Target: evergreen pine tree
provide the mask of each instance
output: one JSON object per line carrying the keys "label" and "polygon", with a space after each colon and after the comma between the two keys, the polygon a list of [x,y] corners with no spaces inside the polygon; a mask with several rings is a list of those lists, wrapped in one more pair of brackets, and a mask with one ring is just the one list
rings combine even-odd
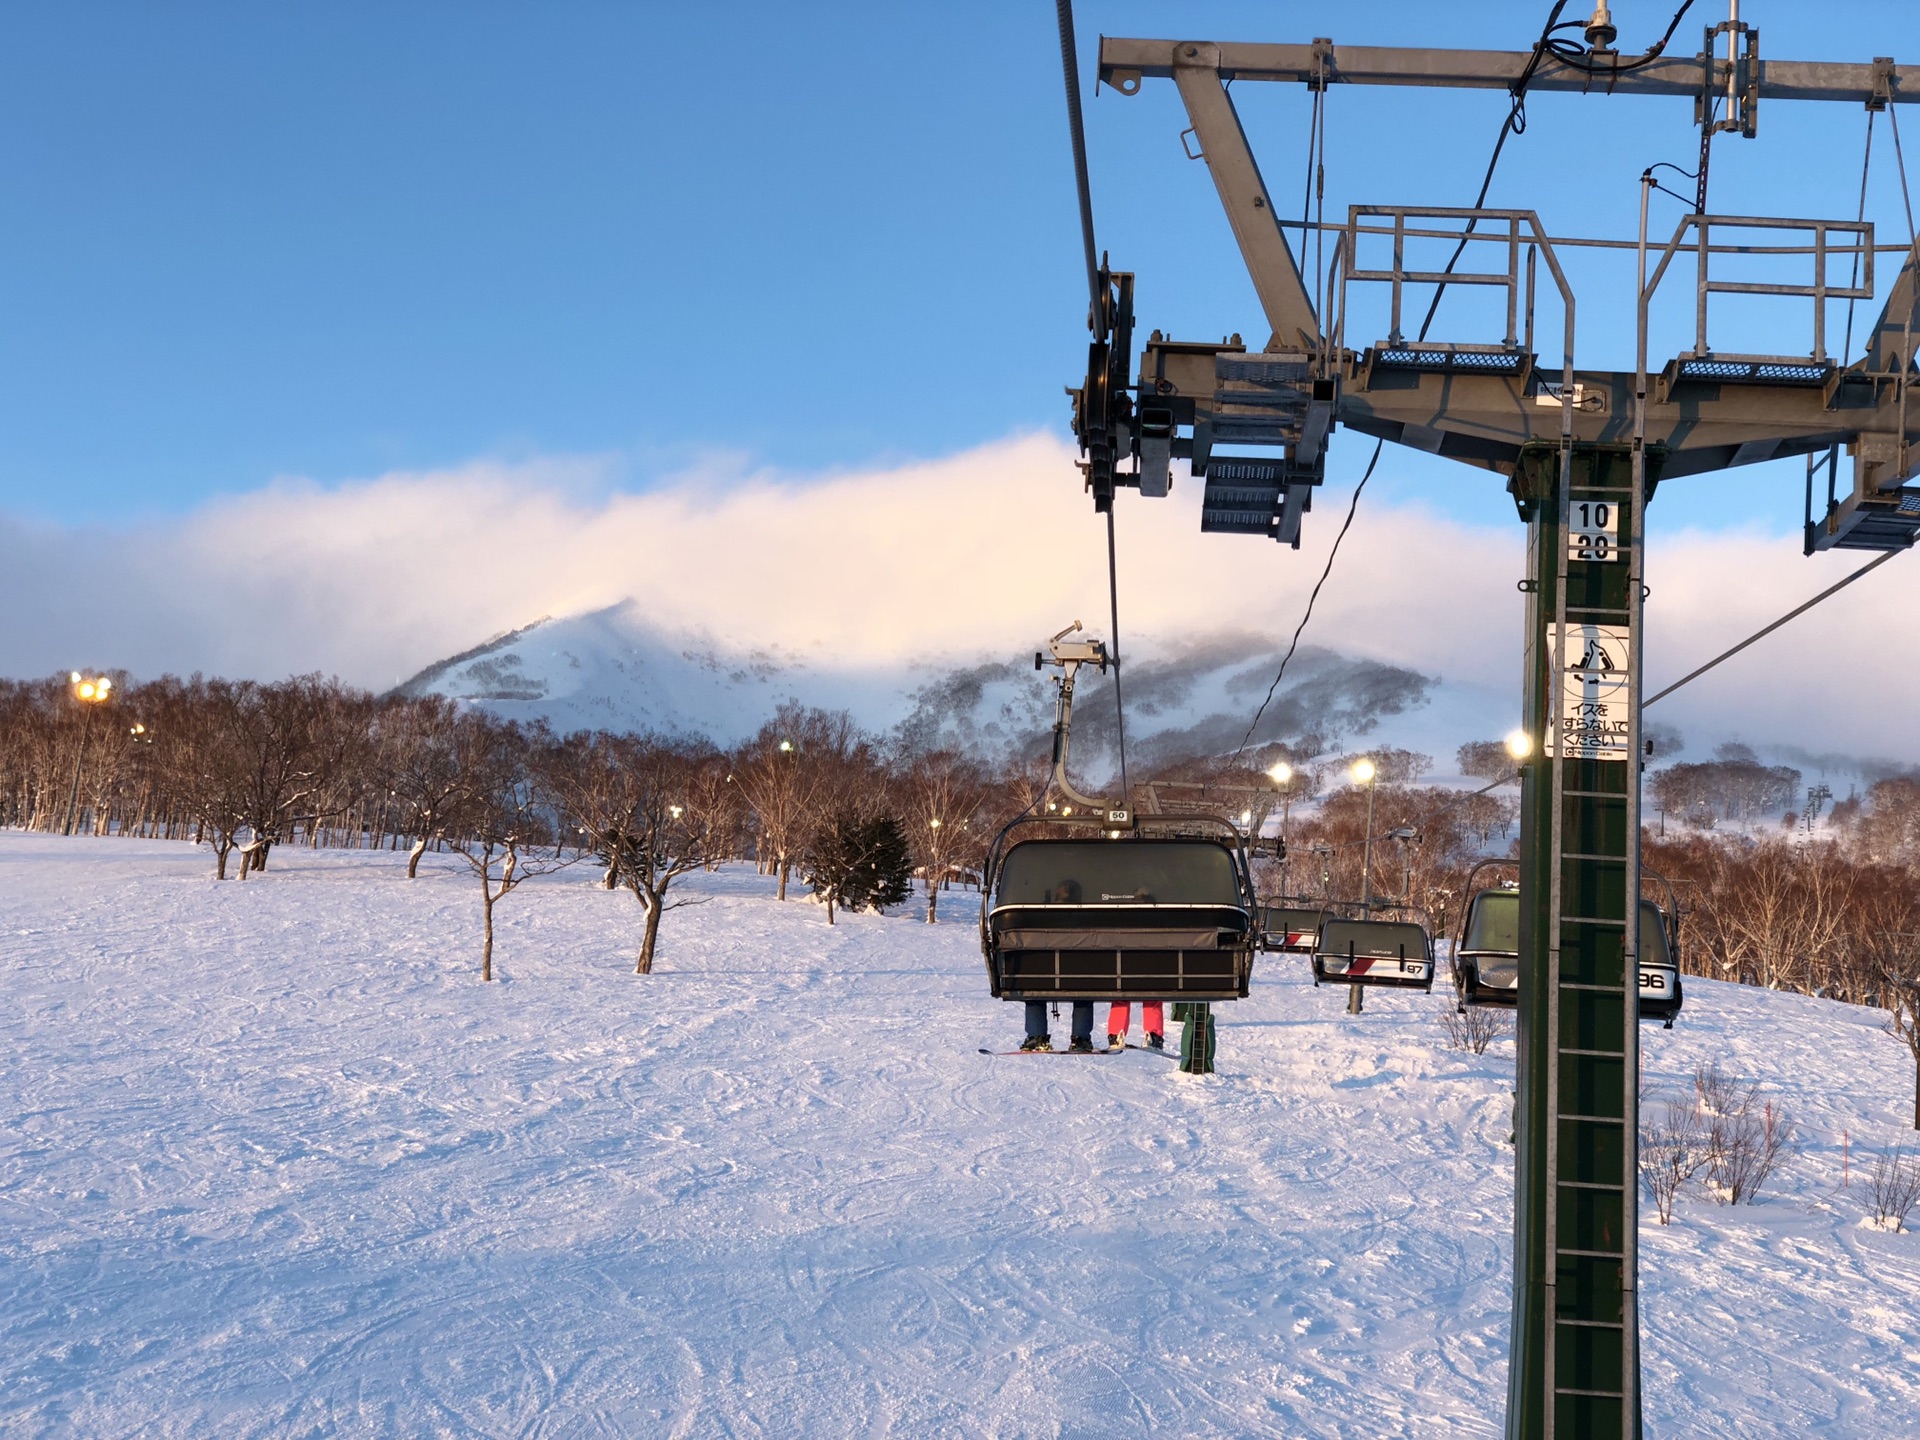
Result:
{"label": "evergreen pine tree", "polygon": [[863,819],[853,811],[841,811],[824,826],[808,853],[809,883],[814,893],[826,900],[831,924],[836,906],[855,909],[880,908],[905,901],[909,892],[912,869],[911,851],[902,825],[890,815]]}

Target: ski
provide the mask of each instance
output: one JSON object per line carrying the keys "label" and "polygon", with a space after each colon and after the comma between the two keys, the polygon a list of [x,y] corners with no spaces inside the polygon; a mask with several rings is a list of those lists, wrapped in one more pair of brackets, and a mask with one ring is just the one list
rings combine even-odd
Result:
{"label": "ski", "polygon": [[[1077,1052],[1068,1049],[996,1051],[982,1047],[977,1052],[983,1055],[997,1057],[1007,1057],[1029,1055],[1086,1055],[1097,1056],[1118,1054],[1123,1052],[1103,1047],[1089,1051]],[[1151,1047],[1129,1044],[1123,1050],[1157,1054],[1178,1060],[1178,1050],[1160,1049],[1156,1050]]]}

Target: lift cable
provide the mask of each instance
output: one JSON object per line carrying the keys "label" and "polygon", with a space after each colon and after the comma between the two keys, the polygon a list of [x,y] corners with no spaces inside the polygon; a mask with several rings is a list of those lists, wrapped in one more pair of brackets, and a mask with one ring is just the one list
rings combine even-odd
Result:
{"label": "lift cable", "polygon": [[1057,0],[1057,14],[1072,147],[1090,304],[1089,326],[1099,333],[1104,319],[1105,297],[1101,295],[1098,274],[1098,255],[1095,238],[1081,104],[1078,88],[1078,70],[1071,0]]}
{"label": "lift cable", "polygon": [[[1071,0],[1055,0],[1090,304],[1089,327],[1097,337],[1107,334],[1109,296],[1103,292],[1094,227],[1079,84],[1079,76]],[[1107,553],[1109,577],[1111,634],[1108,652],[1113,669],[1118,745],[1122,784],[1121,805],[1130,805],[1121,683],[1117,607],[1117,565],[1113,510],[1110,503],[1107,510]]]}
{"label": "lift cable", "polygon": [[[1884,553],[1741,642],[1642,702],[1643,710],[1771,633],[1912,546],[1910,540],[1907,545]],[[1920,255],[1920,231],[1916,231],[1910,193],[1895,111],[1890,104],[1888,108],[1912,252]],[[1866,164],[1870,164],[1873,111],[1869,111],[1869,121]],[[1860,216],[1863,220],[1867,178],[1863,164]],[[1850,301],[1847,350],[1842,358],[1850,351],[1852,308]]]}
{"label": "lift cable", "polygon": [[1123,807],[1131,807],[1131,794],[1128,776],[1123,706],[1121,702],[1121,679],[1119,657],[1119,634],[1117,614],[1117,566],[1116,561],[1114,507],[1110,506],[1106,513],[1106,520],[1110,599],[1111,640],[1109,657],[1113,670],[1119,759],[1122,779],[1121,802]]}
{"label": "lift cable", "polygon": [[1882,554],[1820,593],[1660,691],[1642,703],[1643,710],[1745,649],[1906,550],[1902,547]]}

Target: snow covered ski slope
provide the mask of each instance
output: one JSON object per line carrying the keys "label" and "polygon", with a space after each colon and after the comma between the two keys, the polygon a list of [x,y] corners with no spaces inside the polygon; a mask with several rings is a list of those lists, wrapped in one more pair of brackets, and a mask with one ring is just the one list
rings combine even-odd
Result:
{"label": "snow covered ski slope", "polygon": [[[216,885],[207,856],[181,844],[0,835],[0,1432],[84,1436],[1497,1436],[1509,1287],[1511,1044],[1478,1058],[1445,1048],[1439,994],[1373,995],[1360,1018],[1284,956],[1264,959],[1250,1000],[1219,1012],[1219,1076],[1184,1077],[1161,1056],[1123,1051],[1099,1064],[1018,1064],[976,1052],[1018,1043],[1019,1009],[990,1000],[963,901],[943,926],[776,903],[749,867],[696,879],[712,901],[669,916],[657,975],[629,974],[639,907],[580,868],[532,883],[502,904],[498,985],[477,982],[478,893],[464,874],[431,866],[410,886],[394,857],[277,850],[266,876]],[[1693,981],[1679,1029],[1645,1031],[1649,1088],[1677,1088],[1710,1056],[1788,1105],[1808,1132],[1804,1150],[1753,1208],[1684,1199],[1672,1229],[1643,1229],[1649,1434],[1656,1436],[1911,1436],[1920,1432],[1920,1237],[1863,1228],[1862,1152],[1901,1137],[1912,1081],[1904,1052],[1868,1011]],[[1841,1131],[1850,1133],[1856,1184],[1841,1188]]]}

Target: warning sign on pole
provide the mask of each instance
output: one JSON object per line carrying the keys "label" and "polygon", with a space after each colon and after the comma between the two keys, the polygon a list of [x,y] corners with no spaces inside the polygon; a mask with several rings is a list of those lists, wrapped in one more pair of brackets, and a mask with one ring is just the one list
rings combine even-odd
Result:
{"label": "warning sign on pole", "polygon": [[1569,623],[1560,629],[1561,697],[1559,722],[1551,741],[1555,752],[1569,758],[1623,760],[1630,755],[1630,652],[1627,626]]}

